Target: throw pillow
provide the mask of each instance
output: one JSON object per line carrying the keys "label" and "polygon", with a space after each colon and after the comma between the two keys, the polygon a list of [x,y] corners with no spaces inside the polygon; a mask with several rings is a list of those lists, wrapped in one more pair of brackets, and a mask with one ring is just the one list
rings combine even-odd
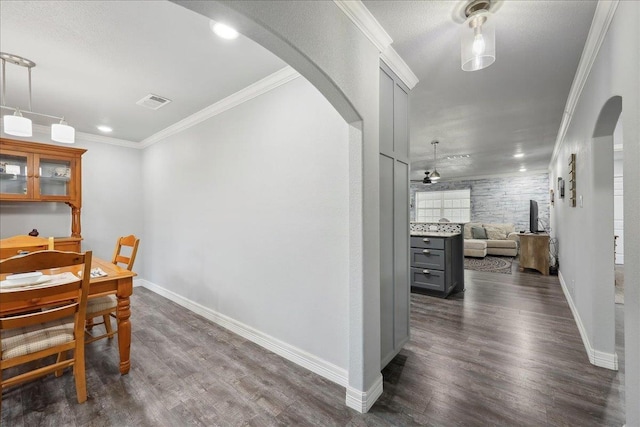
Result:
{"label": "throw pillow", "polygon": [[506,239],[507,236],[505,232],[503,227],[498,227],[485,224],[484,227],[486,231],[487,237],[488,239],[495,240],[502,240]]}
{"label": "throw pillow", "polygon": [[471,228],[472,236],[473,239],[487,239],[487,234],[485,228],[481,227],[475,227],[475,226]]}
{"label": "throw pillow", "polygon": [[464,224],[463,233],[463,238],[466,239],[473,239],[471,231],[472,227],[482,227],[482,223],[478,223],[470,222],[471,223],[466,223]]}

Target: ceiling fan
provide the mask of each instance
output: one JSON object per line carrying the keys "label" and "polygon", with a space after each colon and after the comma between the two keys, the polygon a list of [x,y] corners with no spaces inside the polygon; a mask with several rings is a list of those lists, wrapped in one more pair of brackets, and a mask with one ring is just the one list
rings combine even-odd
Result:
{"label": "ceiling fan", "polygon": [[424,179],[420,180],[411,180],[411,182],[416,182],[428,185],[430,185],[432,184],[432,180],[431,180],[429,171],[425,171],[425,175]]}

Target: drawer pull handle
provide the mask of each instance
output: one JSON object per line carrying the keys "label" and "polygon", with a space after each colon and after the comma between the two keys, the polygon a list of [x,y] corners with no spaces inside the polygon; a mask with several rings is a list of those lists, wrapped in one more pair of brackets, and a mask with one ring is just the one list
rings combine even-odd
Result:
{"label": "drawer pull handle", "polygon": [[426,269],[424,271],[423,269],[423,274],[430,274],[430,271]]}
{"label": "drawer pull handle", "polygon": [[424,241],[422,242],[429,243],[430,241],[430,239],[426,238],[422,240]]}
{"label": "drawer pull handle", "polygon": [[425,249],[424,251],[423,249],[423,253],[426,254],[430,254],[430,250]]}

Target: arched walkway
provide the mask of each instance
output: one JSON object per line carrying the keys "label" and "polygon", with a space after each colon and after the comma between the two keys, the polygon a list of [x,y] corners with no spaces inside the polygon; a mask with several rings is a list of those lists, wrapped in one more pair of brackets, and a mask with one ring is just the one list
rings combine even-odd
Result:
{"label": "arched walkway", "polygon": [[349,358],[346,405],[365,413],[382,392],[382,376],[380,372],[380,296],[379,165],[378,118],[379,88],[379,51],[344,14],[333,2],[270,2],[267,9],[262,2],[206,2],[174,1],[185,7],[210,18],[225,21],[278,56],[294,68],[318,89],[350,125],[349,160],[349,317]]}

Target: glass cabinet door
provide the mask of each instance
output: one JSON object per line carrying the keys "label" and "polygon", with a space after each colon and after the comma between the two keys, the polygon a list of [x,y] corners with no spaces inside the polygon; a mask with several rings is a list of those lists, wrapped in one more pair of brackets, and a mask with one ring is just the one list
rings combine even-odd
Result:
{"label": "glass cabinet door", "polygon": [[28,156],[19,153],[4,152],[0,154],[0,193],[14,195],[24,195],[26,198],[29,191],[28,179]]}
{"label": "glass cabinet door", "polygon": [[68,197],[70,194],[70,184],[72,169],[71,161],[67,159],[58,159],[52,158],[40,157],[37,165],[39,178],[36,182],[39,196],[55,196]]}

